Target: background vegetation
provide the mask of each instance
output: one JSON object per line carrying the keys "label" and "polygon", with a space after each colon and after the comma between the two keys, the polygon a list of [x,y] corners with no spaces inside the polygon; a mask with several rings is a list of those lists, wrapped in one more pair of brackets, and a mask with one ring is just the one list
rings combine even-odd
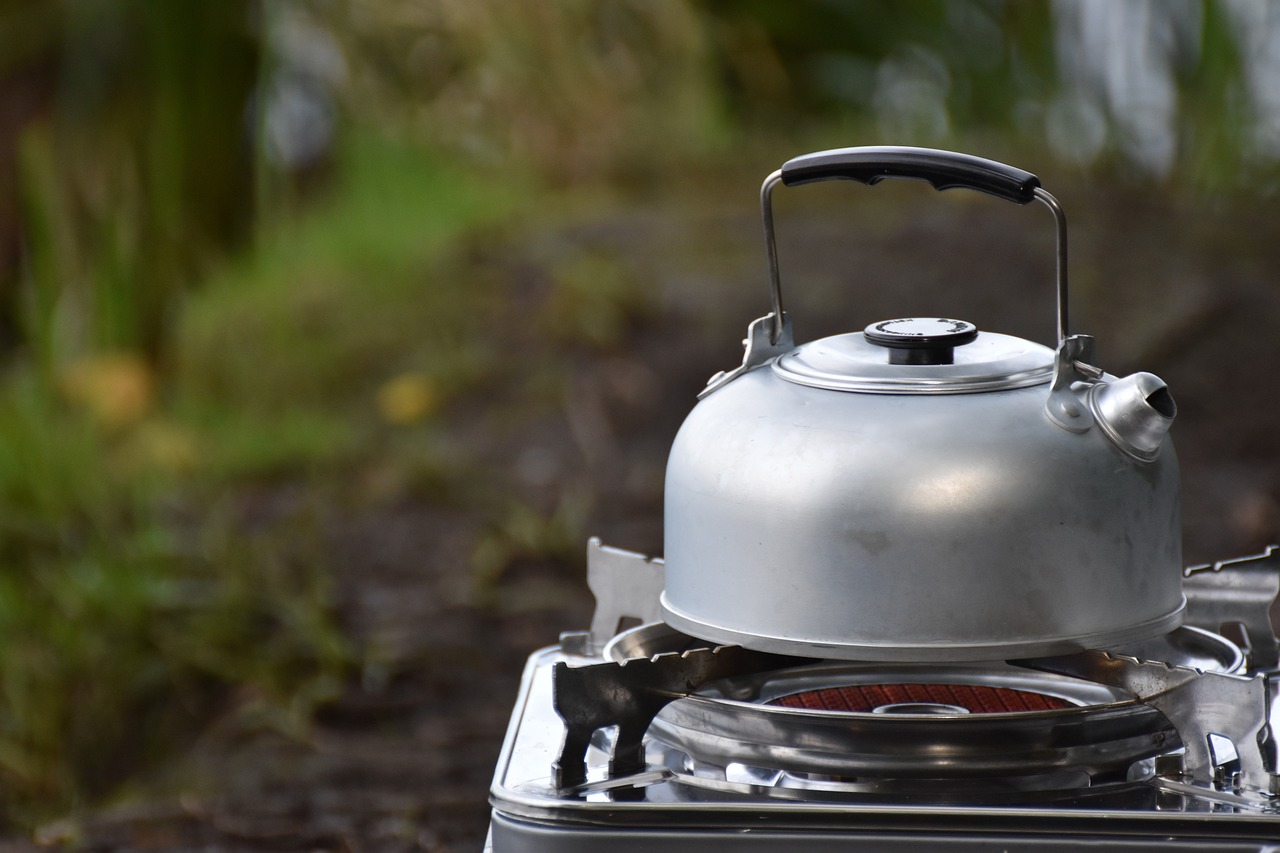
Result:
{"label": "background vegetation", "polygon": [[98,804],[176,753],[211,719],[225,714],[296,735],[350,683],[376,679],[383,649],[344,619],[328,535],[336,515],[416,502],[464,510],[476,525],[462,597],[478,608],[503,608],[501,578],[523,559],[576,560],[595,498],[585,487],[510,489],[504,471],[480,470],[476,435],[518,437],[522,414],[565,404],[575,363],[610,360],[658,308],[644,278],[601,243],[537,241],[537,280],[495,259],[492,246],[521,241],[550,222],[582,228],[603,210],[643,209],[658,197],[698,206],[728,186],[751,187],[780,160],[805,149],[880,142],[958,147],[1017,162],[1045,163],[1073,181],[1200,198],[1268,197],[1280,175],[1280,13],[1266,2],[887,0],[715,3],[710,0],[507,2],[496,0],[226,0],[186,3],[0,1],[0,770],[0,824],[13,831]]}

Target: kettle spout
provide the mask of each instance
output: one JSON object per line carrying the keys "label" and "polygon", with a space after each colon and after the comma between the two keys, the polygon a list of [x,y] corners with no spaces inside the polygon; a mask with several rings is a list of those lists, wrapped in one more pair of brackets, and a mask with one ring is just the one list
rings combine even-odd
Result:
{"label": "kettle spout", "polygon": [[1090,407],[1107,436],[1121,449],[1142,461],[1150,461],[1156,458],[1177,411],[1176,404],[1165,383],[1155,375],[1143,371],[1125,377],[1093,386],[1090,395]]}

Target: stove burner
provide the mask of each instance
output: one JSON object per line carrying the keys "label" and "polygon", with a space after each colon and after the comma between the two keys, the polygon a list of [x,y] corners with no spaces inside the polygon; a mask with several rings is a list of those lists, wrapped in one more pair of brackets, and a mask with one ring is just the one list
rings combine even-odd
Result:
{"label": "stove burner", "polygon": [[1057,697],[1027,690],[971,684],[925,683],[891,683],[887,684],[855,684],[820,688],[784,695],[771,700],[766,704],[789,708],[831,712],[915,714],[945,715],[950,714],[996,714],[1056,710],[1072,707],[1071,703]]}
{"label": "stove burner", "polygon": [[665,767],[684,784],[786,799],[797,797],[844,798],[909,797],[918,802],[976,803],[1055,798],[1066,792],[1128,784],[1152,774],[1152,757],[1178,747],[1177,734],[1159,712],[1133,700],[1129,694],[1099,684],[996,663],[965,665],[859,663],[830,661],[728,677],[702,684],[695,693],[664,706],[649,728],[649,763]]}

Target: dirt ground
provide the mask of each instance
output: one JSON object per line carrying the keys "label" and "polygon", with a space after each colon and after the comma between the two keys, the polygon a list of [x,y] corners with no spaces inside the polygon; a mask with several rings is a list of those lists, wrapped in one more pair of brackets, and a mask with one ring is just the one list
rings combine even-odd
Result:
{"label": "dirt ground", "polygon": [[[525,657],[564,630],[585,627],[592,609],[582,561],[524,559],[506,569],[489,601],[474,601],[465,574],[480,522],[467,510],[408,501],[350,512],[335,506],[329,527],[344,619],[356,635],[382,649],[378,664],[324,713],[305,738],[244,731],[236,725],[214,726],[139,803],[44,828],[45,843],[76,842],[86,850],[375,850],[480,851],[486,833],[487,790]],[[1072,216],[1073,330],[1096,335],[1102,365],[1114,374],[1147,369],[1166,379],[1181,408],[1175,434],[1183,467],[1186,562],[1253,553],[1280,535],[1280,378],[1280,240],[1266,203],[1058,187],[1047,181]],[[754,186],[715,197],[694,189],[621,206],[587,224],[557,226],[554,235],[535,229],[493,252],[514,272],[536,266],[540,240],[569,239],[618,257],[650,286],[655,312],[633,326],[618,354],[578,359],[565,382],[564,405],[514,418],[509,412],[475,421],[476,477],[494,478],[547,507],[569,483],[590,493],[587,531],[618,547],[661,553],[661,478],[667,446],[705,377],[738,362],[746,322],[767,311]],[[1052,232],[1048,212],[950,192],[944,205],[926,188],[822,186],[779,194],[778,215],[788,306],[801,339],[860,328],[875,320],[914,315],[961,316],[987,329],[1047,340],[1052,333]],[[501,410],[501,400],[474,400],[465,416]]]}

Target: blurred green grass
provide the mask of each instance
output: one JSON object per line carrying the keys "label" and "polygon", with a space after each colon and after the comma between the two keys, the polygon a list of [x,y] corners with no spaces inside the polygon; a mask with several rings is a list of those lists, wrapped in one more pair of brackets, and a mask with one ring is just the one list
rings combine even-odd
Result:
{"label": "blurred green grass", "polygon": [[[94,801],[169,753],[229,700],[257,722],[300,734],[317,706],[332,699],[362,665],[363,653],[338,622],[320,506],[336,491],[339,503],[359,502],[367,471],[395,469],[393,494],[415,493],[442,504],[470,503],[491,519],[474,556],[476,602],[487,601],[505,566],[522,557],[569,556],[581,548],[582,505],[571,500],[547,514],[509,496],[482,494],[442,419],[453,400],[491,385],[530,382],[521,399],[557,382],[555,361],[511,362],[508,341],[489,332],[511,324],[508,280],[476,258],[535,210],[549,216],[552,206],[528,176],[462,167],[429,148],[371,132],[349,136],[337,154],[335,182],[311,206],[264,229],[255,243],[182,296],[161,372],[155,364],[109,351],[68,362],[46,381],[34,362],[15,362],[5,377],[0,419],[0,554],[0,756],[4,814],[10,824],[29,825]],[[617,344],[629,314],[644,308],[636,283],[618,273],[617,261],[570,253],[553,265],[544,308],[527,318],[527,335],[605,350]],[[265,525],[244,517],[245,488],[299,482],[320,497]]]}
{"label": "blurred green grass", "polygon": [[199,441],[212,470],[231,477],[293,471],[350,456],[379,417],[374,402],[380,385],[411,371],[431,386],[433,408],[484,378],[498,359],[497,343],[484,337],[485,305],[495,299],[497,283],[456,264],[455,243],[480,228],[495,227],[529,203],[531,188],[509,177],[467,173],[420,148],[369,135],[348,140],[340,155],[340,183],[311,211],[264,234],[256,251],[213,277],[205,288],[188,298],[174,337],[174,409],[207,434]]}
{"label": "blurred green grass", "polygon": [[[358,656],[333,619],[323,540],[306,508],[254,534],[245,534],[233,484],[276,478],[333,476],[362,453],[362,440],[381,425],[375,391],[395,371],[421,370],[442,399],[485,370],[491,356],[455,344],[475,333],[483,281],[466,288],[440,281],[446,245],[460,233],[510,213],[520,192],[512,182],[467,177],[418,151],[371,139],[354,144],[341,155],[353,178],[314,211],[295,219],[185,300],[171,370],[155,398],[108,419],[94,399],[120,400],[110,373],[97,372],[86,380],[107,385],[67,399],[31,369],[10,368],[0,401],[0,705],[0,798],[7,820],[27,824],[107,791],[130,771],[155,760],[220,704],[227,685],[246,686],[301,727],[316,703],[333,697]],[[144,363],[126,363],[134,373],[151,369]]]}

